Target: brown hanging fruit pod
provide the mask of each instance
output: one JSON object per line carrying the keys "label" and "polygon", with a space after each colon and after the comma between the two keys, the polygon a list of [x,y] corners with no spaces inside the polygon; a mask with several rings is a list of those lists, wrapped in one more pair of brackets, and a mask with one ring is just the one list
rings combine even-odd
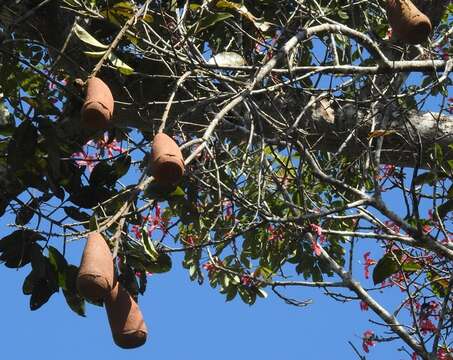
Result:
{"label": "brown hanging fruit pod", "polygon": [[408,44],[418,44],[427,40],[432,30],[431,20],[424,14],[409,0],[387,0],[387,14],[393,34],[402,41]]}
{"label": "brown hanging fruit pod", "polygon": [[91,301],[97,302],[105,299],[114,287],[115,278],[114,273],[114,265],[112,255],[108,246],[101,234],[96,232],[89,233],[83,253],[82,259],[77,279],[77,287],[81,295]]}
{"label": "brown hanging fruit pod", "polygon": [[105,306],[114,341],[119,347],[126,348],[135,348],[143,345],[146,341],[148,331],[141,312],[138,305],[127,291],[117,282],[114,288],[106,299],[105,302]]}
{"label": "brown hanging fruit pod", "polygon": [[176,142],[169,136],[163,133],[159,133],[153,138],[152,153],[152,167],[153,175],[158,182],[165,184],[175,184],[179,182],[184,173],[185,168],[182,154]]}
{"label": "brown hanging fruit pod", "polygon": [[81,110],[82,122],[85,127],[94,130],[104,130],[110,127],[114,106],[114,100],[111,92],[108,86],[100,79],[96,77],[91,77],[86,84],[86,98]]}

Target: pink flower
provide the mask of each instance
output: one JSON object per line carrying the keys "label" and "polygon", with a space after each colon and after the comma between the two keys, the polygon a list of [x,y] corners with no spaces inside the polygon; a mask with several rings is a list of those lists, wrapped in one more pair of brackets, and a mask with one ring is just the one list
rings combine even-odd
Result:
{"label": "pink flower", "polygon": [[140,232],[140,227],[137,225],[133,225],[131,228],[132,233],[134,234],[137,239],[141,239],[142,237],[141,230]]}
{"label": "pink flower", "polygon": [[422,230],[425,235],[429,233],[430,231],[431,233],[432,227],[429,225],[427,224],[423,226]]}
{"label": "pink flower", "polygon": [[315,233],[319,239],[320,243],[323,243],[325,240],[325,236],[322,229],[319,225],[314,224],[310,224],[310,226],[311,232]]}
{"label": "pink flower", "polygon": [[195,244],[195,237],[191,235],[188,235],[185,239],[185,243],[189,245],[190,246],[194,246]]}
{"label": "pink flower", "polygon": [[241,280],[241,284],[245,286],[250,286],[252,284],[253,280],[249,275],[244,274],[243,276],[242,274]]}
{"label": "pink flower", "polygon": [[86,154],[84,151],[83,151],[72,154],[71,158],[75,159],[75,162],[79,167],[86,166],[89,172],[91,172],[97,163],[98,159],[91,155]]}
{"label": "pink flower", "polygon": [[278,241],[283,239],[283,229],[280,227],[274,227],[274,226],[270,224],[267,229],[267,230],[269,234],[268,241]]}
{"label": "pink flower", "polygon": [[102,139],[97,142],[97,146],[98,148],[103,150],[107,150],[108,157],[110,158],[114,156],[114,152],[121,153],[123,153],[125,150],[119,146],[118,142],[115,140],[109,142],[109,140],[107,136],[107,134],[105,134],[103,139]]}
{"label": "pink flower", "polygon": [[367,280],[369,277],[370,272],[369,271],[369,267],[376,264],[376,261],[370,258],[370,253],[369,251],[363,254],[364,261],[364,275]]}
{"label": "pink flower", "polygon": [[320,256],[322,252],[322,248],[321,247],[316,240],[313,239],[311,243],[311,247],[316,256]]}
{"label": "pink flower", "polygon": [[368,330],[364,332],[362,339],[362,346],[363,350],[367,353],[369,353],[369,347],[375,346],[376,343],[374,333],[372,330]]}
{"label": "pink flower", "polygon": [[392,176],[395,170],[395,165],[389,164],[385,164],[384,166],[379,169],[379,173],[376,177],[377,180],[387,179],[388,177]]}
{"label": "pink flower", "polygon": [[430,319],[422,319],[420,322],[420,330],[423,335],[425,335],[430,332],[437,332],[437,327],[432,323]]}
{"label": "pink flower", "polygon": [[392,36],[392,28],[389,27],[387,31],[385,39],[390,39]]}
{"label": "pink flower", "polygon": [[453,360],[453,354],[449,348],[440,348],[437,353],[438,360]]}
{"label": "pink flower", "polygon": [[214,272],[217,270],[215,265],[211,262],[204,263],[202,267],[209,272],[209,273]]}
{"label": "pink flower", "polygon": [[362,300],[360,302],[360,309],[363,311],[368,311],[368,309],[369,307],[367,303]]}
{"label": "pink flower", "polygon": [[148,226],[147,230],[150,236],[151,236],[154,230],[159,228],[162,232],[167,233],[167,226],[168,220],[164,218],[161,217],[161,210],[159,204],[157,203],[155,207],[155,214],[144,218],[144,222],[148,222]]}

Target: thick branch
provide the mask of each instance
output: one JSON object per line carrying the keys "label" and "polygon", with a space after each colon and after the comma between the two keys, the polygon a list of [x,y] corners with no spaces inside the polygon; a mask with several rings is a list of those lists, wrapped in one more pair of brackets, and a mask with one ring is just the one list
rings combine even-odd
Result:
{"label": "thick branch", "polygon": [[[453,151],[447,146],[453,142],[453,116],[440,115],[436,113],[411,113],[406,115],[406,120],[399,114],[394,114],[394,118],[387,129],[388,131],[384,138],[384,142],[381,155],[381,163],[412,167],[416,166],[418,153],[422,148],[421,167],[426,168],[434,162],[429,157],[428,149],[436,143],[442,147],[446,159],[453,159]],[[350,111],[337,112],[336,114],[328,113],[323,107],[319,107],[313,111],[311,119],[304,124],[304,130],[310,133],[308,137],[315,149],[336,153],[353,129],[355,133],[353,138],[344,149],[343,154],[356,156],[367,150],[368,146],[367,138],[370,133],[372,123],[372,119],[360,112]]]}

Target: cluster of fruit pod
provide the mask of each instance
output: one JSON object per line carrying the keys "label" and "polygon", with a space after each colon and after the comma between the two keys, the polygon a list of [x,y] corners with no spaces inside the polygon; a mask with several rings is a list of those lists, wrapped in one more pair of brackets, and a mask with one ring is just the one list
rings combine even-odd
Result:
{"label": "cluster of fruit pod", "polygon": [[87,299],[93,302],[102,302],[104,303],[113,337],[115,343],[122,348],[133,348],[141,346],[145,343],[147,336],[147,328],[142,314],[138,305],[134,300],[129,293],[119,282],[116,276],[113,259],[109,247],[101,234],[97,232],[92,232],[88,236],[77,278],[77,287],[80,294]]}
{"label": "cluster of fruit pod", "polygon": [[[93,130],[106,130],[111,127],[114,107],[114,100],[111,92],[108,86],[99,78],[92,77],[87,80],[85,89],[86,97],[81,112],[82,123],[84,127]],[[153,139],[151,163],[151,168],[153,175],[157,182],[167,185],[178,183],[184,173],[184,160],[181,152],[175,141],[170,137],[163,133],[157,133]]]}
{"label": "cluster of fruit pod", "polygon": [[[147,328],[138,305],[127,291],[118,281],[115,271],[114,261],[108,245],[100,233],[94,231],[88,235],[77,279],[78,290],[83,297],[94,302],[103,302],[105,306],[114,341],[119,346],[123,348],[135,348],[144,344],[147,337]],[[114,107],[114,99],[108,86],[100,78],[92,77],[86,81],[86,96],[81,113],[82,122],[85,127],[92,130],[107,130],[112,124],[112,118]],[[184,159],[178,146],[172,138],[163,133],[158,133],[153,140],[151,162],[150,166],[154,177],[157,182],[166,185],[173,185],[179,182],[184,173]]]}
{"label": "cluster of fruit pod", "polygon": [[407,44],[418,44],[427,40],[432,30],[432,25],[430,19],[423,13],[409,0],[387,0],[387,15],[393,34],[398,39]]}

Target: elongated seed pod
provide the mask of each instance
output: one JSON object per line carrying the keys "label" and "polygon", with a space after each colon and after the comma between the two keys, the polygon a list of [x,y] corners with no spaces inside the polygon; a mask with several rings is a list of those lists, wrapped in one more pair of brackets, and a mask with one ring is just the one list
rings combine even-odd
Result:
{"label": "elongated seed pod", "polygon": [[408,44],[418,44],[427,40],[432,30],[432,26],[429,18],[424,14],[409,0],[387,0],[387,15],[394,34],[400,40]]}
{"label": "elongated seed pod", "polygon": [[119,347],[126,348],[135,348],[141,346],[146,342],[148,330],[144,321],[143,316],[138,305],[124,288],[118,283],[117,283],[105,301],[105,306],[114,341]]}
{"label": "elongated seed pod", "polygon": [[81,295],[88,299],[96,302],[97,301],[104,300],[114,287],[115,278],[114,275],[114,264],[110,250],[102,235],[96,232],[89,233],[89,235],[85,246],[77,279],[77,287]]}
{"label": "elongated seed pod", "polygon": [[179,182],[185,171],[184,160],[181,152],[175,141],[167,135],[163,133],[159,133],[153,138],[152,153],[152,166],[153,175],[158,182],[166,184],[175,184]]}
{"label": "elongated seed pod", "polygon": [[111,92],[108,86],[99,78],[93,77],[88,80],[86,86],[86,97],[81,112],[83,126],[89,129],[96,130],[104,130],[110,127],[114,108],[114,100]]}

